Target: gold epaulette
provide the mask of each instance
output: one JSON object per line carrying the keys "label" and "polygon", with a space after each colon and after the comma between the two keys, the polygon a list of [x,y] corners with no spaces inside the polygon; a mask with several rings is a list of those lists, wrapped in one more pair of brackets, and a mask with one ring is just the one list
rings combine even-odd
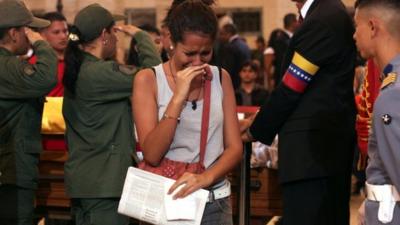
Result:
{"label": "gold epaulette", "polygon": [[383,81],[381,85],[381,89],[380,87],[381,90],[388,86],[389,85],[395,82],[397,77],[397,73],[393,72],[392,72],[390,73],[389,73]]}

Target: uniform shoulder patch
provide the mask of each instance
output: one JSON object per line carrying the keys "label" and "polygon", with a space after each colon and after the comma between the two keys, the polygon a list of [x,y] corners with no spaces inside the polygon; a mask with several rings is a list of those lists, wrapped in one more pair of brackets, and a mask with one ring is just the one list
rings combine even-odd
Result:
{"label": "uniform shoulder patch", "polygon": [[118,67],[118,71],[122,72],[124,74],[128,75],[132,75],[136,72],[136,68],[135,66],[127,65],[119,65]]}
{"label": "uniform shoulder patch", "polygon": [[34,66],[29,64],[28,64],[24,66],[23,71],[25,75],[31,76],[36,72]]}
{"label": "uniform shoulder patch", "polygon": [[391,72],[391,74],[390,72],[382,82],[380,90],[381,88],[381,90],[385,88],[396,81],[397,75],[398,74],[394,72]]}

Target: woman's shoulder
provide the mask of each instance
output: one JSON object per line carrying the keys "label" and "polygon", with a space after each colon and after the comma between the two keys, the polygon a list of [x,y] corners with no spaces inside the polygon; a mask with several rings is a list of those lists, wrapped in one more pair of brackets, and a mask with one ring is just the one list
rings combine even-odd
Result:
{"label": "woman's shoulder", "polygon": [[163,65],[161,64],[155,67],[147,68],[141,70],[136,74],[135,78],[135,82],[145,85],[148,85],[154,83],[156,79],[157,67],[159,67]]}
{"label": "woman's shoulder", "polygon": [[116,72],[117,67],[118,69],[118,64],[112,61],[106,61],[102,60],[94,61],[88,60],[84,60],[81,66],[80,71],[80,77],[99,77],[99,75],[104,74],[108,74]]}

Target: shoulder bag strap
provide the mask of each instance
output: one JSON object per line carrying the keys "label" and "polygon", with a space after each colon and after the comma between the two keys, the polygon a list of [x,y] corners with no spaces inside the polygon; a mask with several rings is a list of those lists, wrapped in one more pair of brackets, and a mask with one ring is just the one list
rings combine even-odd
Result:
{"label": "shoulder bag strap", "polygon": [[204,166],[204,160],[208,134],[209,121],[210,107],[211,84],[212,75],[211,71],[209,67],[207,67],[205,71],[209,74],[208,75],[204,82],[203,103],[202,121],[201,126],[200,150],[200,158],[199,163]]}

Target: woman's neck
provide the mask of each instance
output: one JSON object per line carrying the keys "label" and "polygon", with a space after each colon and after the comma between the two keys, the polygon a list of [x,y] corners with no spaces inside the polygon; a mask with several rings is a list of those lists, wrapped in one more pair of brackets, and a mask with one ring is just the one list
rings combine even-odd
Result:
{"label": "woman's neck", "polygon": [[102,48],[97,45],[96,46],[93,42],[93,44],[90,44],[83,46],[83,51],[84,51],[100,59],[103,58],[102,55]]}

